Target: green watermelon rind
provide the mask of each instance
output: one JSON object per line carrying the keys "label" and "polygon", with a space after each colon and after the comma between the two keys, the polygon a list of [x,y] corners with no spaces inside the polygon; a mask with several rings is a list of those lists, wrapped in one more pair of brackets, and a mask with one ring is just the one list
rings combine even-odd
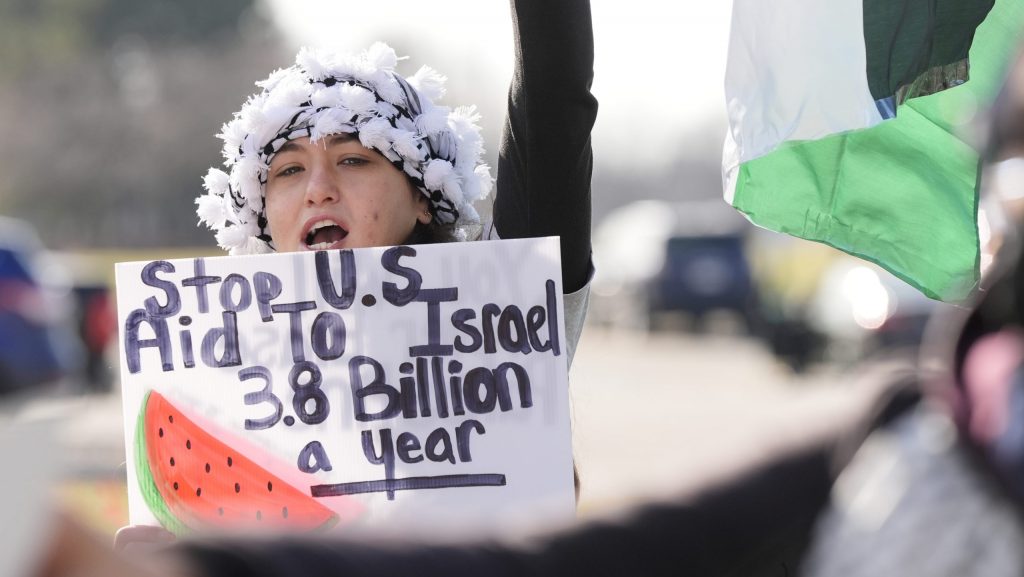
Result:
{"label": "green watermelon rind", "polygon": [[[142,404],[136,426],[135,441],[135,456],[136,474],[140,487],[141,492],[148,507],[164,528],[179,536],[183,536],[193,531],[172,513],[157,486],[149,462],[145,426],[146,414],[152,391],[147,391]],[[341,517],[334,511],[321,525],[307,530],[311,532],[327,531],[339,523]]]}
{"label": "green watermelon rind", "polygon": [[180,536],[190,532],[189,527],[175,517],[168,507],[157,486],[149,464],[145,425],[147,409],[151,391],[145,395],[137,421],[135,436],[135,462],[136,474],[143,497],[148,507],[164,528],[173,533]]}

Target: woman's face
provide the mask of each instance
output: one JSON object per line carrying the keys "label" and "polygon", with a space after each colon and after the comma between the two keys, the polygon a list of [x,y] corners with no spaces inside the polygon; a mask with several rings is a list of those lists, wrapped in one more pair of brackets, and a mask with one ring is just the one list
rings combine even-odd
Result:
{"label": "woman's face", "polygon": [[279,252],[400,245],[408,238],[417,221],[429,224],[428,199],[414,187],[407,177],[378,152],[364,147],[353,135],[334,135],[313,143],[307,138],[293,140],[283,146],[274,157],[269,170],[266,188],[266,213],[274,245]]}

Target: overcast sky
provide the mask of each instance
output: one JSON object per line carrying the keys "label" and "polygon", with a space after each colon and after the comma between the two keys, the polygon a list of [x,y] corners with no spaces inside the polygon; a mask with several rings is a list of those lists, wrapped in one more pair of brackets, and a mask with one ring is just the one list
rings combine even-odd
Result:
{"label": "overcast sky", "polygon": [[[723,0],[713,2],[646,0],[593,0],[596,52],[594,92],[601,105],[594,136],[597,161],[614,165],[650,166],[665,162],[692,147],[720,146],[721,137],[697,139],[695,134],[724,124],[723,83],[731,3]],[[399,69],[408,75],[426,63],[448,76],[452,93],[472,95],[474,102],[452,102],[446,99],[445,104],[477,104],[487,125],[500,126],[512,61],[511,26],[507,2],[490,0],[389,0],[382,2],[315,0],[269,0],[271,13],[294,48],[305,43],[357,51],[378,39],[392,44],[401,55],[411,56]]]}

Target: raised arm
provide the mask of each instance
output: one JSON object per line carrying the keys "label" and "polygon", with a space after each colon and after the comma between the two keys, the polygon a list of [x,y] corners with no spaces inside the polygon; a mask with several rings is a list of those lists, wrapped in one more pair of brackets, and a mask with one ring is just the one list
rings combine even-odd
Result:
{"label": "raised arm", "polygon": [[500,150],[494,218],[496,229],[502,238],[561,236],[563,291],[570,294],[585,285],[589,276],[591,249],[591,199],[590,194],[592,167],[591,131],[597,114],[597,101],[590,92],[593,75],[593,36],[589,0],[511,0],[515,42],[515,69],[509,93],[508,111]]}

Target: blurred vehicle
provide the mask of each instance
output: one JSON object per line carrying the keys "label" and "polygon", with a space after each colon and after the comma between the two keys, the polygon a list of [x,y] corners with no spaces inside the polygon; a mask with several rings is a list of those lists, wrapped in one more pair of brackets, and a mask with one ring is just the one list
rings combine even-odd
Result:
{"label": "blurred vehicle", "polygon": [[826,336],[829,344],[829,356],[835,360],[851,362],[874,356],[908,355],[916,358],[927,322],[938,308],[952,306],[926,297],[919,291],[876,265],[844,254],[838,257],[825,272],[810,304],[810,323],[815,330]]}
{"label": "blurred vehicle", "polygon": [[651,200],[635,202],[618,209],[605,218],[595,231],[595,263],[597,271],[594,282],[591,311],[595,322],[643,328],[658,327],[665,316],[683,314],[692,321],[691,326],[699,328],[710,313],[724,311],[738,318],[748,330],[755,325],[758,313],[756,289],[745,252],[745,232],[749,226],[745,219],[722,200],[671,203]]}
{"label": "blurred vehicle", "polygon": [[72,306],[66,281],[60,270],[49,261],[35,232],[27,223],[0,216],[0,388],[8,391],[28,388],[45,383],[53,383],[75,372],[79,366],[80,357],[76,337],[69,322]]}
{"label": "blurred vehicle", "polygon": [[112,356],[117,335],[117,323],[116,306],[112,285],[113,259],[103,251],[69,253],[55,252],[49,253],[50,264],[65,276],[71,308],[68,319],[81,354],[80,362],[75,374],[75,388],[82,392],[100,392],[109,391],[115,382],[112,367],[116,366],[116,357]]}
{"label": "blurred vehicle", "polygon": [[799,239],[752,226],[750,249],[749,253],[754,276],[759,287],[761,320],[756,335],[763,340],[774,355],[795,370],[800,371],[809,365],[824,358],[827,345],[827,336],[817,330],[813,323],[809,304],[817,292],[823,274],[840,253],[827,246]]}
{"label": "blurred vehicle", "polygon": [[937,307],[950,306],[928,298],[914,288],[877,266],[824,245],[758,229],[753,238],[751,257],[762,300],[762,324],[758,333],[776,356],[798,372],[819,361],[850,363],[874,356],[891,355],[916,355],[927,321]]}
{"label": "blurred vehicle", "polygon": [[75,322],[83,349],[84,358],[81,373],[82,383],[88,391],[99,392],[110,390],[113,379],[107,354],[116,337],[117,329],[115,304],[108,286],[100,283],[76,283],[72,290],[74,296],[76,313]]}
{"label": "blurred vehicle", "polygon": [[662,313],[681,312],[690,314],[698,324],[706,314],[716,311],[731,311],[741,318],[748,330],[752,328],[756,306],[750,271],[744,254],[743,237],[735,235],[718,236],[674,236],[667,239],[663,266],[648,286],[647,313],[651,319]]}

